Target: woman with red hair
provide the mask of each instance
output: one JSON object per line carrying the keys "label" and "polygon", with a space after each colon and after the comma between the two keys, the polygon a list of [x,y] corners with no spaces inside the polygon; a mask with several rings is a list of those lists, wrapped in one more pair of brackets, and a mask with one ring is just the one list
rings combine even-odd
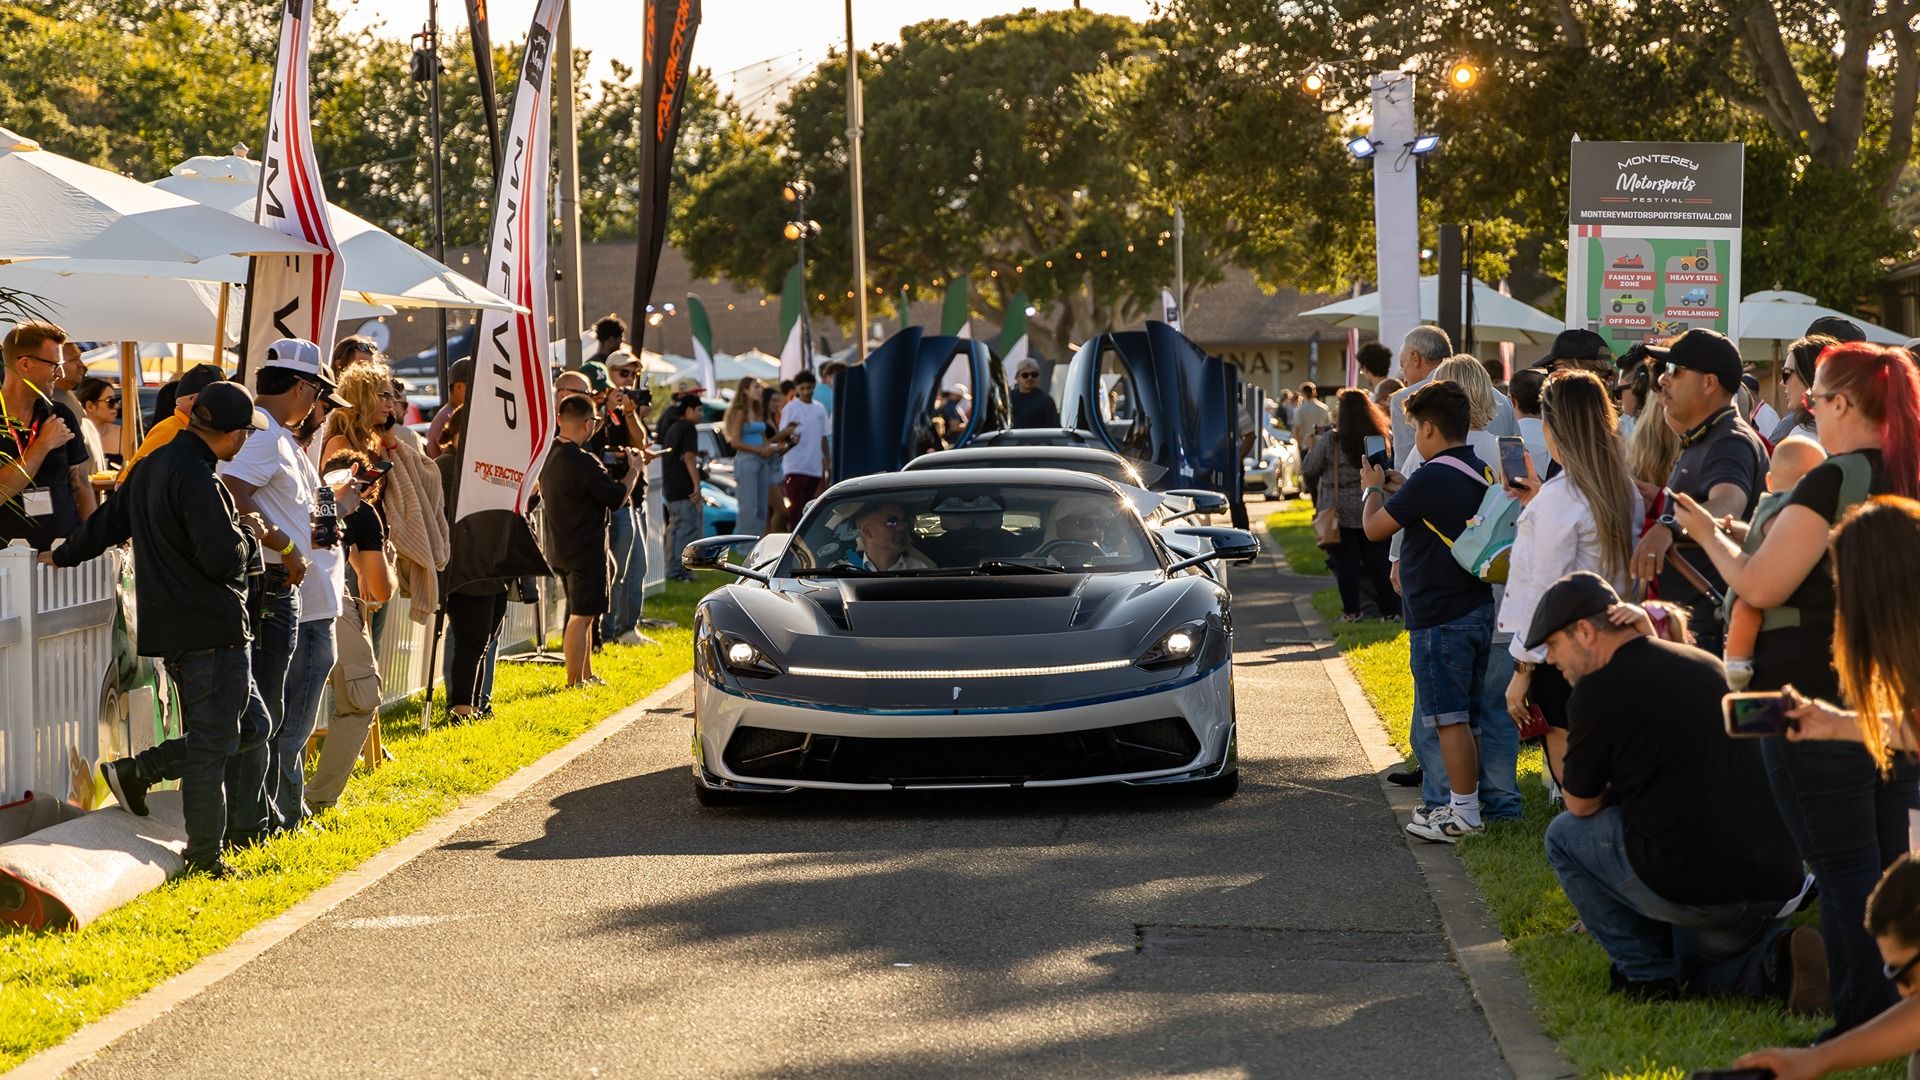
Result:
{"label": "woman with red hair", "polygon": [[[1804,696],[1837,700],[1842,689],[1831,659],[1836,597],[1829,563],[1828,532],[1848,511],[1872,495],[1920,496],[1920,370],[1906,350],[1849,342],[1822,351],[1803,405],[1815,419],[1820,443],[1831,456],[1800,479],[1759,543],[1743,554],[1744,522],[1715,522],[1695,501],[1676,495],[1678,525],[1701,544],[1734,593],[1764,614],[1753,657],[1752,690],[1778,690],[1790,685]],[[1867,898],[1882,871],[1908,847],[1908,812],[1915,805],[1920,766],[1912,754],[1895,754],[1884,772],[1863,745],[1834,742],[1795,742],[1771,737],[1761,745],[1771,788],[1796,844],[1819,884],[1837,1033],[1861,1024],[1895,1002],[1893,989],[1881,974],[1877,949],[1863,922]]]}

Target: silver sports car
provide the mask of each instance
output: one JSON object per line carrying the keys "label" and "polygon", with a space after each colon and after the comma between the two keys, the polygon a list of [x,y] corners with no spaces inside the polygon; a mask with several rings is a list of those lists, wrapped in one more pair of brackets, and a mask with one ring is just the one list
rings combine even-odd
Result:
{"label": "silver sports car", "polygon": [[[708,595],[696,611],[696,691],[692,770],[696,795],[709,804],[805,789],[883,790],[914,787],[1047,787],[1115,782],[1220,796],[1238,788],[1229,592],[1198,568],[1209,560],[1250,561],[1260,548],[1248,532],[1206,527],[1148,528],[1117,486],[1101,478],[1057,470],[969,469],[890,473],[841,482],[812,504],[792,536],[710,538],[687,546],[682,558],[689,568],[727,570],[741,579]],[[744,563],[725,562],[727,551],[752,544]]]}

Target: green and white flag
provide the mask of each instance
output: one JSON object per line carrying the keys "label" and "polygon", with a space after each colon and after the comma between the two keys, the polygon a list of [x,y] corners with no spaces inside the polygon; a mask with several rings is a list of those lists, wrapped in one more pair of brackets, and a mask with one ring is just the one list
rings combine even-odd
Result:
{"label": "green and white flag", "polygon": [[696,377],[700,382],[706,395],[713,395],[718,393],[718,382],[715,371],[712,330],[709,317],[703,303],[697,295],[688,294],[687,301]]}
{"label": "green and white flag", "polygon": [[797,265],[788,275],[781,293],[781,312],[782,344],[780,354],[780,378],[792,379],[802,370],[805,341],[804,288],[801,270]]}
{"label": "green and white flag", "polygon": [[968,339],[972,337],[970,322],[970,282],[967,276],[961,275],[949,282],[944,302],[941,329],[942,336],[956,336]]}
{"label": "green and white flag", "polygon": [[1016,293],[1009,303],[999,341],[1003,359],[1003,367],[1009,385],[1013,385],[1019,364],[1028,358],[1030,347],[1027,312],[1030,302],[1026,293]]}

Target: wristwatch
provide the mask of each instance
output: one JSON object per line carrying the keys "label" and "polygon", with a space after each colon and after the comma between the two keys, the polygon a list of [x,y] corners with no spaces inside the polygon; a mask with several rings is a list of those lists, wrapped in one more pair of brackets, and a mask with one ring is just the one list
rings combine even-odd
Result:
{"label": "wristwatch", "polygon": [[1656,520],[1656,524],[1667,528],[1677,537],[1686,535],[1685,531],[1680,525],[1672,514],[1664,514]]}

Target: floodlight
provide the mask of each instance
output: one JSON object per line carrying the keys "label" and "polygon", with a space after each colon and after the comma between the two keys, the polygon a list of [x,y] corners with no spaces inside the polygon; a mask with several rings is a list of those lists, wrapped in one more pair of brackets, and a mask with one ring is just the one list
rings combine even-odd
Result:
{"label": "floodlight", "polygon": [[1346,143],[1346,149],[1356,160],[1365,160],[1374,156],[1380,145],[1369,138],[1357,135]]}
{"label": "floodlight", "polygon": [[1417,157],[1424,156],[1436,150],[1440,144],[1442,138],[1436,134],[1428,134],[1424,135],[1418,135],[1406,145],[1410,153]]}

